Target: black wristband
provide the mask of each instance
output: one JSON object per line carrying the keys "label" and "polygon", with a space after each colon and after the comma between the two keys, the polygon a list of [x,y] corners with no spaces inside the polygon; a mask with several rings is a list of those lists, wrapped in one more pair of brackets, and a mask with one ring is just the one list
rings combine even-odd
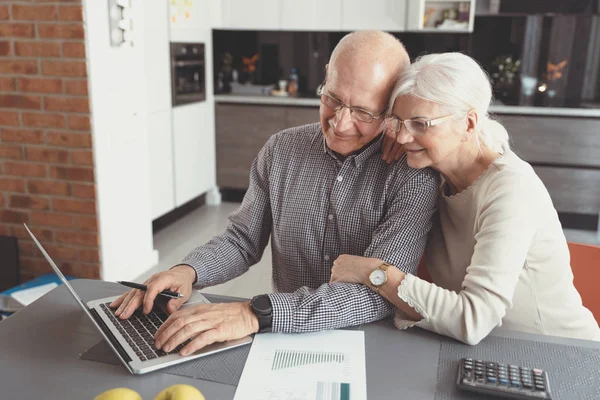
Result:
{"label": "black wristband", "polygon": [[250,304],[251,309],[258,319],[259,325],[259,332],[270,332],[272,327],[272,304],[268,295],[264,294],[253,297]]}

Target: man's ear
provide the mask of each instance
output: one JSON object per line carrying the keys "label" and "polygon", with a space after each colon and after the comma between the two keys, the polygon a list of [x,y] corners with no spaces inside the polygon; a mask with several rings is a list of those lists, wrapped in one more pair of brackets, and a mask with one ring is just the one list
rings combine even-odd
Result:
{"label": "man's ear", "polygon": [[328,68],[328,64],[326,64],[325,67],[325,79],[327,78]]}

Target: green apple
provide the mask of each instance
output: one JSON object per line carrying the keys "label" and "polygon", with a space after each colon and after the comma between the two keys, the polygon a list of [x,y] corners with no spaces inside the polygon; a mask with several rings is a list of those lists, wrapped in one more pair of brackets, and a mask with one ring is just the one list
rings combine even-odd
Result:
{"label": "green apple", "polygon": [[200,391],[196,388],[192,386],[185,384],[177,384],[169,387],[165,389],[158,393],[154,400],[205,400],[205,398]]}
{"label": "green apple", "polygon": [[94,400],[142,400],[142,398],[136,391],[126,388],[115,388],[104,392],[94,398]]}

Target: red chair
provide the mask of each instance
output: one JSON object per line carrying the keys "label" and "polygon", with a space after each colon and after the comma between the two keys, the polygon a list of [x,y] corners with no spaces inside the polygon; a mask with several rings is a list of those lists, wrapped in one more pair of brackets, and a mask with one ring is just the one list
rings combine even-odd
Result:
{"label": "red chair", "polygon": [[600,246],[591,245],[576,243],[568,243],[571,257],[571,266],[574,277],[574,285],[580,294],[582,298],[583,305],[590,310],[600,325]]}

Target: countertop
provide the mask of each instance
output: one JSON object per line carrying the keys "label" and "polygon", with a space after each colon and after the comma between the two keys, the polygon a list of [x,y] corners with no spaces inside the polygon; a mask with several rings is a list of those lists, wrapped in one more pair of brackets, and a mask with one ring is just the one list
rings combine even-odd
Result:
{"label": "countertop", "polygon": [[[547,107],[517,106],[505,105],[498,104],[490,106],[490,113],[497,114],[510,114],[560,116],[569,117],[583,117],[600,118],[600,108],[569,108]],[[320,103],[320,99],[313,97],[279,97],[273,96],[251,95],[218,94],[214,96],[216,103],[243,104],[261,104],[285,106],[319,107]]]}

